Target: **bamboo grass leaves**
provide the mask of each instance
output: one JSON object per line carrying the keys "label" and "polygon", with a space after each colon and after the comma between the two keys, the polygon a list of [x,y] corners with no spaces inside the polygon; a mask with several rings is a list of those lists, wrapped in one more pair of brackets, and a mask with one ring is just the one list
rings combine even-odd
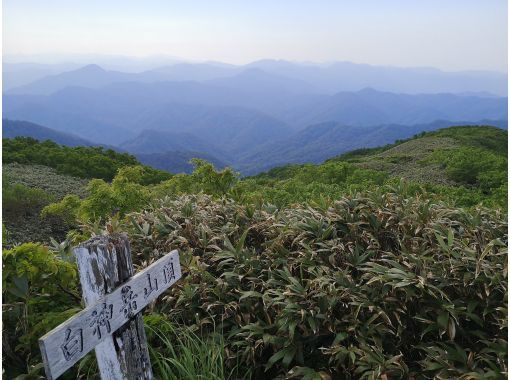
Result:
{"label": "bamboo grass leaves", "polygon": [[[192,321],[205,332],[212,325],[224,335],[226,369],[243,368],[252,377],[322,378],[338,375],[369,379],[382,378],[405,378],[418,374],[428,377],[461,378],[503,377],[507,370],[506,344],[507,250],[506,222],[498,212],[478,209],[470,213],[421,197],[411,198],[394,193],[372,193],[349,196],[317,208],[297,206],[280,209],[263,204],[252,209],[228,199],[215,200],[204,195],[167,199],[153,210],[131,215],[137,234],[132,246],[152,247],[146,254],[177,248],[184,253],[186,279],[181,286],[178,297],[168,297],[161,309],[172,310],[172,318],[186,324]],[[152,231],[148,236],[140,231]]]}

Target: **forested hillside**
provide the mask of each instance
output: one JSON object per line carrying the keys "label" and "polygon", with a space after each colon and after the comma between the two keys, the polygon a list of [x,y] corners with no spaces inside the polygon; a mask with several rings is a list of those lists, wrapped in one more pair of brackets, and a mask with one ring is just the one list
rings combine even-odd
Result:
{"label": "forested hillside", "polygon": [[[111,181],[122,167],[141,164],[133,156],[100,147],[72,147],[62,146],[48,140],[42,142],[26,137],[17,137],[13,139],[3,139],[3,190],[3,222],[8,232],[7,241],[17,243],[36,240],[46,242],[52,237],[63,239],[70,227],[76,225],[75,220],[43,218],[39,215],[44,206],[70,195],[82,198],[87,195],[88,181],[94,178]],[[144,174],[141,180],[144,184],[157,183],[172,177],[169,173],[144,166]]]}
{"label": "forested hillside", "polygon": [[[247,379],[422,378],[505,378],[508,364],[506,314],[507,285],[507,131],[488,126],[459,126],[427,132],[381,147],[358,149],[316,164],[282,166],[256,176],[243,178],[231,168],[218,169],[204,160],[194,159],[192,174],[167,174],[140,164],[134,157],[100,148],[82,147],[71,148],[25,138],[3,139],[5,172],[3,208],[18,216],[20,211],[48,229],[23,234],[17,225],[4,217],[4,348],[7,378],[30,372],[33,377],[42,373],[37,338],[80,309],[79,286],[70,248],[96,234],[127,233],[131,241],[135,266],[142,269],[172,249],[180,249],[184,278],[145,314],[153,365],[158,378],[243,378]],[[73,368],[69,376],[97,377],[91,354],[80,367]],[[188,357],[185,367],[179,366],[185,353],[196,353]]]}
{"label": "forested hillside", "polygon": [[[54,168],[61,173],[82,178],[99,178],[107,180],[111,180],[120,168],[127,166],[140,164],[135,157],[127,153],[120,153],[111,149],[107,149],[100,147],[71,147],[60,145],[52,141],[48,140],[41,142],[35,139],[27,137],[17,137],[13,139],[3,139],[3,150],[2,163],[39,164]],[[144,169],[149,175],[153,175],[158,178],[154,181],[170,178],[170,174],[147,167]],[[151,182],[151,179],[146,180]]]}

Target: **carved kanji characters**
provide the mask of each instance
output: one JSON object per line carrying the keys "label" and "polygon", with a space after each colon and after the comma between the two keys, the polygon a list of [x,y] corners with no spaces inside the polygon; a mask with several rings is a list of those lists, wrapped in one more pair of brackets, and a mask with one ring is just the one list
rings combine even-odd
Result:
{"label": "carved kanji characters", "polygon": [[63,352],[64,358],[68,361],[72,359],[74,355],[83,351],[83,336],[82,329],[78,329],[73,332],[68,328],[65,334],[65,338],[64,343],[60,346]]}
{"label": "carved kanji characters", "polygon": [[169,283],[171,280],[175,279],[175,274],[173,262],[171,260],[163,267],[163,271],[165,283]]}
{"label": "carved kanji characters", "polygon": [[121,291],[121,295],[123,304],[122,308],[119,310],[123,312],[125,317],[129,317],[129,318],[133,316],[134,312],[137,308],[137,304],[135,299],[139,295],[135,294],[134,293],[132,289],[131,291],[131,286],[124,286]]}
{"label": "carved kanji characters", "polygon": [[152,281],[150,273],[147,274],[148,287],[144,288],[144,298],[146,299],[153,291],[157,291],[158,289],[158,279],[156,278],[155,277]]}
{"label": "carved kanji characters", "polygon": [[94,328],[93,335],[97,335],[98,339],[101,339],[102,335],[102,327],[106,328],[107,333],[111,333],[110,319],[113,317],[113,304],[108,305],[104,302],[98,309],[94,310],[92,314],[91,320],[89,326]]}

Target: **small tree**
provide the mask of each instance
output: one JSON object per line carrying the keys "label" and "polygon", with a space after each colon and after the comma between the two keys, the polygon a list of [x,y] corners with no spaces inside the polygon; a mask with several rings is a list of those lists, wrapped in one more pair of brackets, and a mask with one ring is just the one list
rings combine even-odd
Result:
{"label": "small tree", "polygon": [[201,159],[194,158],[191,161],[195,168],[191,176],[195,182],[199,185],[201,190],[205,193],[213,195],[224,195],[228,193],[231,188],[235,185],[238,180],[238,174],[230,168],[226,168],[220,171],[216,171],[213,164]]}

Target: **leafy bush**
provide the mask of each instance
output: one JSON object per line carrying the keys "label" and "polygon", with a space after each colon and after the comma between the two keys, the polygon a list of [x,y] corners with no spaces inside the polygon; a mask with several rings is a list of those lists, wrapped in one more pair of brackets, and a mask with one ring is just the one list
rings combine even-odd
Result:
{"label": "leafy bush", "polygon": [[19,218],[32,214],[37,214],[41,208],[53,200],[52,196],[41,189],[35,188],[30,188],[21,184],[9,184],[9,182],[4,180],[2,192],[2,209],[5,214],[9,214]]}
{"label": "leafy bush", "polygon": [[483,149],[467,147],[462,147],[454,150],[441,150],[433,153],[430,160],[437,162],[445,166],[448,176],[453,180],[457,182],[473,185],[478,184],[483,187],[490,189],[492,187],[499,187],[506,179],[505,173],[507,166],[507,162],[506,157],[495,154]]}
{"label": "leafy bush", "polygon": [[[167,327],[160,321],[148,322],[160,335],[149,334],[155,364],[164,379],[166,373],[202,373],[212,366],[227,376],[251,378],[300,377],[403,378],[421,376],[425,378],[503,377],[507,370],[506,262],[507,226],[504,215],[480,208],[468,213],[426,197],[410,197],[402,195],[414,191],[403,182],[391,193],[379,190],[309,205],[278,209],[268,204],[246,205],[225,198],[216,200],[205,195],[168,198],[152,209],[128,215],[129,224],[122,227],[128,231],[137,266],[145,266],[172,249],[180,249],[184,278],[153,306],[152,312],[165,315],[174,330],[189,335],[173,347],[165,343]],[[4,253],[4,308],[10,308],[6,328],[10,335],[11,347],[19,345],[13,356],[22,359],[16,370],[27,369],[38,361],[35,337],[47,331],[75,309],[77,302],[71,294],[75,291],[74,267],[37,245],[27,245]],[[19,313],[26,306],[31,317],[24,330],[17,327]],[[29,274],[30,302],[24,301],[25,287],[14,278]],[[209,362],[202,361],[205,350],[214,350]],[[59,290],[63,284],[72,286],[65,294]],[[186,367],[176,369],[180,360],[187,362]],[[218,341],[216,333],[224,337]]]}
{"label": "leafy bush", "polygon": [[360,158],[371,156],[387,151],[397,146],[406,142],[427,137],[451,138],[457,140],[461,145],[466,146],[486,149],[497,154],[501,154],[506,156],[508,148],[507,143],[508,135],[506,131],[496,127],[488,126],[451,126],[453,127],[444,128],[434,131],[426,132],[424,131],[415,135],[411,138],[398,140],[394,143],[379,147],[371,148],[362,148],[347,152],[336,157],[332,158],[327,161],[345,161],[354,162]]}
{"label": "leafy bush", "polygon": [[3,267],[2,284],[3,313],[4,333],[3,348],[4,360],[8,359],[9,364],[5,366],[7,378],[14,378],[17,374],[30,372],[32,366],[40,361],[37,339],[77,312],[80,302],[80,298],[76,288],[76,279],[77,275],[75,265],[61,259],[40,244],[28,243],[9,250],[4,250],[2,256]]}
{"label": "leafy bush", "polygon": [[[4,217],[3,221],[10,232],[8,237],[6,237],[4,246],[10,247],[24,242],[37,241],[46,243],[50,241],[50,237],[55,237],[59,239],[63,239],[70,227],[76,224],[70,222],[71,218],[54,217],[42,219],[40,217],[41,210],[51,202],[63,194],[59,192],[69,190],[73,191],[77,189],[72,186],[66,186],[66,182],[62,183],[62,188],[59,188],[58,183],[54,183],[53,186],[45,186],[45,189],[29,186],[39,184],[41,177],[35,176],[36,181],[25,181],[27,176],[18,177],[14,177],[11,170],[9,177],[4,174],[3,187],[3,205]],[[67,181],[66,177],[49,172],[52,176],[48,177],[48,182],[56,179],[63,178]],[[16,171],[27,175],[26,167]],[[69,196],[78,199],[77,195],[71,195]],[[23,183],[18,183],[14,181],[22,180]],[[41,172],[48,174],[47,170]],[[60,191],[52,191],[58,188]],[[34,177],[27,177],[30,179],[34,179]]]}
{"label": "leafy bush", "polygon": [[360,189],[382,185],[388,174],[359,168],[351,164],[343,162],[328,162],[321,165],[313,165],[289,166],[278,172],[274,171],[251,178],[245,179],[236,185],[231,193],[234,198],[249,203],[255,202],[262,199],[279,207],[285,206],[294,203],[303,203],[326,197],[333,199],[342,196],[354,188]]}
{"label": "leafy bush", "polygon": [[80,197],[71,194],[64,197],[61,201],[57,203],[53,203],[44,207],[41,213],[41,218],[45,219],[49,219],[54,218],[63,223],[69,226],[75,226],[78,217],[78,213],[81,203]]}
{"label": "leafy bush", "polygon": [[78,219],[85,221],[94,221],[118,214],[122,216],[126,213],[132,211],[142,208],[148,204],[150,197],[149,188],[142,185],[145,180],[146,168],[141,166],[134,166],[130,167],[124,167],[119,170],[116,176],[110,184],[100,179],[92,179],[87,186],[88,197],[81,201],[78,197],[71,195],[67,196],[59,202],[50,205],[44,208],[42,212],[42,217],[53,217],[62,220],[69,225],[73,224]]}
{"label": "leafy bush", "polygon": [[191,162],[194,167],[193,173],[189,175],[183,174],[179,174],[174,176],[169,180],[155,186],[153,190],[153,198],[160,198],[169,195],[176,195],[188,193],[194,193],[203,192],[210,195],[221,196],[228,193],[238,181],[238,175],[230,168],[226,168],[220,171],[216,170],[213,164],[201,159],[192,159]]}
{"label": "leafy bush", "polygon": [[428,378],[492,377],[503,378],[507,370],[506,262],[507,226],[502,215],[481,209],[469,213],[426,198],[410,198],[378,191],[340,199],[322,208],[296,207],[280,210],[266,205],[255,209],[225,199],[217,202],[206,196],[189,196],[163,201],[159,208],[132,215],[131,242],[140,260],[154,260],[163,253],[178,248],[181,252],[185,277],[155,309],[177,323],[196,326],[197,331],[207,331],[208,326],[216,326],[216,331],[223,331],[227,355],[225,364],[227,371],[241,364],[241,372],[252,378],[271,378],[299,373],[362,378],[403,378],[421,376]]}
{"label": "leafy bush", "polygon": [[[432,162],[439,163],[445,167],[447,175],[453,180],[470,188],[471,191],[465,190],[462,194],[466,198],[463,204],[469,203],[478,198],[480,202],[485,202],[485,204],[495,207],[507,208],[507,186],[508,182],[507,173],[507,157],[500,154],[496,154],[486,149],[469,147],[463,147],[453,150],[439,150],[433,153],[428,160]],[[452,189],[449,193],[455,193],[456,191]]]}

